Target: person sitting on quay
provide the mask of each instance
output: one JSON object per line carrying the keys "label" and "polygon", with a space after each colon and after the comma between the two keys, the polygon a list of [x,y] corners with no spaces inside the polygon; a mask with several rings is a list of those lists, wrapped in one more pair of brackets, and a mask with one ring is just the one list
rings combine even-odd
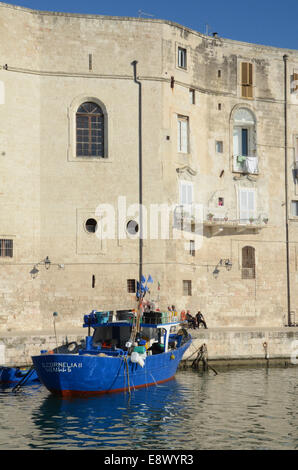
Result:
{"label": "person sitting on quay", "polygon": [[196,323],[196,319],[191,315],[189,310],[188,309],[186,315],[186,319],[187,321],[189,326],[190,326],[194,329],[196,329],[197,324]]}
{"label": "person sitting on quay", "polygon": [[203,315],[199,310],[197,314],[196,313],[196,318],[198,329],[200,325],[201,322],[204,326],[206,330],[207,328],[206,322]]}

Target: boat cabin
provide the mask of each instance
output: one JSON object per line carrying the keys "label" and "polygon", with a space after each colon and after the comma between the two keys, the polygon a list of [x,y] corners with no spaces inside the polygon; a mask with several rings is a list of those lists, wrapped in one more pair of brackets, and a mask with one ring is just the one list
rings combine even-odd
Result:
{"label": "boat cabin", "polygon": [[[131,312],[131,318],[122,320],[117,320],[113,321],[109,312],[94,312],[84,316],[84,323],[83,327],[88,327],[88,335],[86,338],[86,348],[80,351],[79,354],[103,354],[111,356],[126,356],[132,351],[142,354],[151,355],[162,353],[180,347],[183,342],[183,338],[188,336],[185,330],[181,328],[181,322],[176,321],[165,323],[150,323],[154,320],[160,319],[159,315],[149,317],[144,315],[140,326],[140,330],[136,335],[134,344],[130,343],[133,324],[133,320],[135,313]],[[94,329],[93,335],[90,334],[90,328]]]}

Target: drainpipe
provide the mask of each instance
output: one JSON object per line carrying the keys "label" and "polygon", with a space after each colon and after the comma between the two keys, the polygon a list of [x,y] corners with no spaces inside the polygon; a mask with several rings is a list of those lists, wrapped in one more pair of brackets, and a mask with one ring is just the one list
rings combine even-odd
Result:
{"label": "drainpipe", "polygon": [[289,225],[288,202],[288,147],[287,128],[288,124],[287,107],[288,104],[287,99],[288,90],[287,87],[288,82],[287,65],[288,55],[283,55],[284,65],[284,126],[285,130],[284,134],[285,148],[285,205],[286,239],[286,258],[287,280],[287,299],[288,321],[288,326],[291,326],[291,309],[290,286],[290,265],[289,242]]}
{"label": "drainpipe", "polygon": [[137,63],[138,63],[135,59],[131,64],[133,67],[134,78],[134,82],[139,86],[138,103],[138,137],[139,141],[138,148],[139,177],[139,224],[139,285],[141,285],[141,281],[143,273],[143,223],[142,202],[143,198],[142,194],[143,190],[142,185],[142,86],[141,82],[137,78]]}

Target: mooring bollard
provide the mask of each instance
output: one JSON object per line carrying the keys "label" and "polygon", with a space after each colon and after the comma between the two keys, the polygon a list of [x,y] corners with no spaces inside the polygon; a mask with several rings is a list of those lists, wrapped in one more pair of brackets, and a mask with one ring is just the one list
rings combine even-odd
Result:
{"label": "mooring bollard", "polygon": [[265,352],[265,358],[267,362],[267,368],[269,365],[269,357],[268,348],[268,344],[267,342],[263,342],[264,354]]}
{"label": "mooring bollard", "polygon": [[208,353],[207,346],[204,342],[199,349],[197,357],[194,360],[191,366],[194,369],[199,369],[199,363],[201,359],[203,364],[203,369],[204,371],[208,371],[209,367],[217,376],[218,372],[215,369],[208,364]]}

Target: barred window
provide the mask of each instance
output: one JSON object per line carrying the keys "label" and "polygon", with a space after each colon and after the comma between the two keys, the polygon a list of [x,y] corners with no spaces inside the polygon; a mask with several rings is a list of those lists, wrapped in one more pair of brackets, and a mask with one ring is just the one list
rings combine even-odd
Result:
{"label": "barred window", "polygon": [[0,239],[0,257],[13,257],[13,240],[5,239]]}
{"label": "barred window", "polygon": [[76,115],[76,153],[77,157],[104,157],[104,115],[102,110],[99,105],[93,102],[84,102],[78,109]]}
{"label": "barred window", "polygon": [[136,291],[136,283],[135,279],[128,279],[127,282],[127,292],[130,293],[135,293]]}
{"label": "barred window", "polygon": [[190,296],[192,295],[192,291],[191,280],[183,280],[183,295],[186,296]]}

